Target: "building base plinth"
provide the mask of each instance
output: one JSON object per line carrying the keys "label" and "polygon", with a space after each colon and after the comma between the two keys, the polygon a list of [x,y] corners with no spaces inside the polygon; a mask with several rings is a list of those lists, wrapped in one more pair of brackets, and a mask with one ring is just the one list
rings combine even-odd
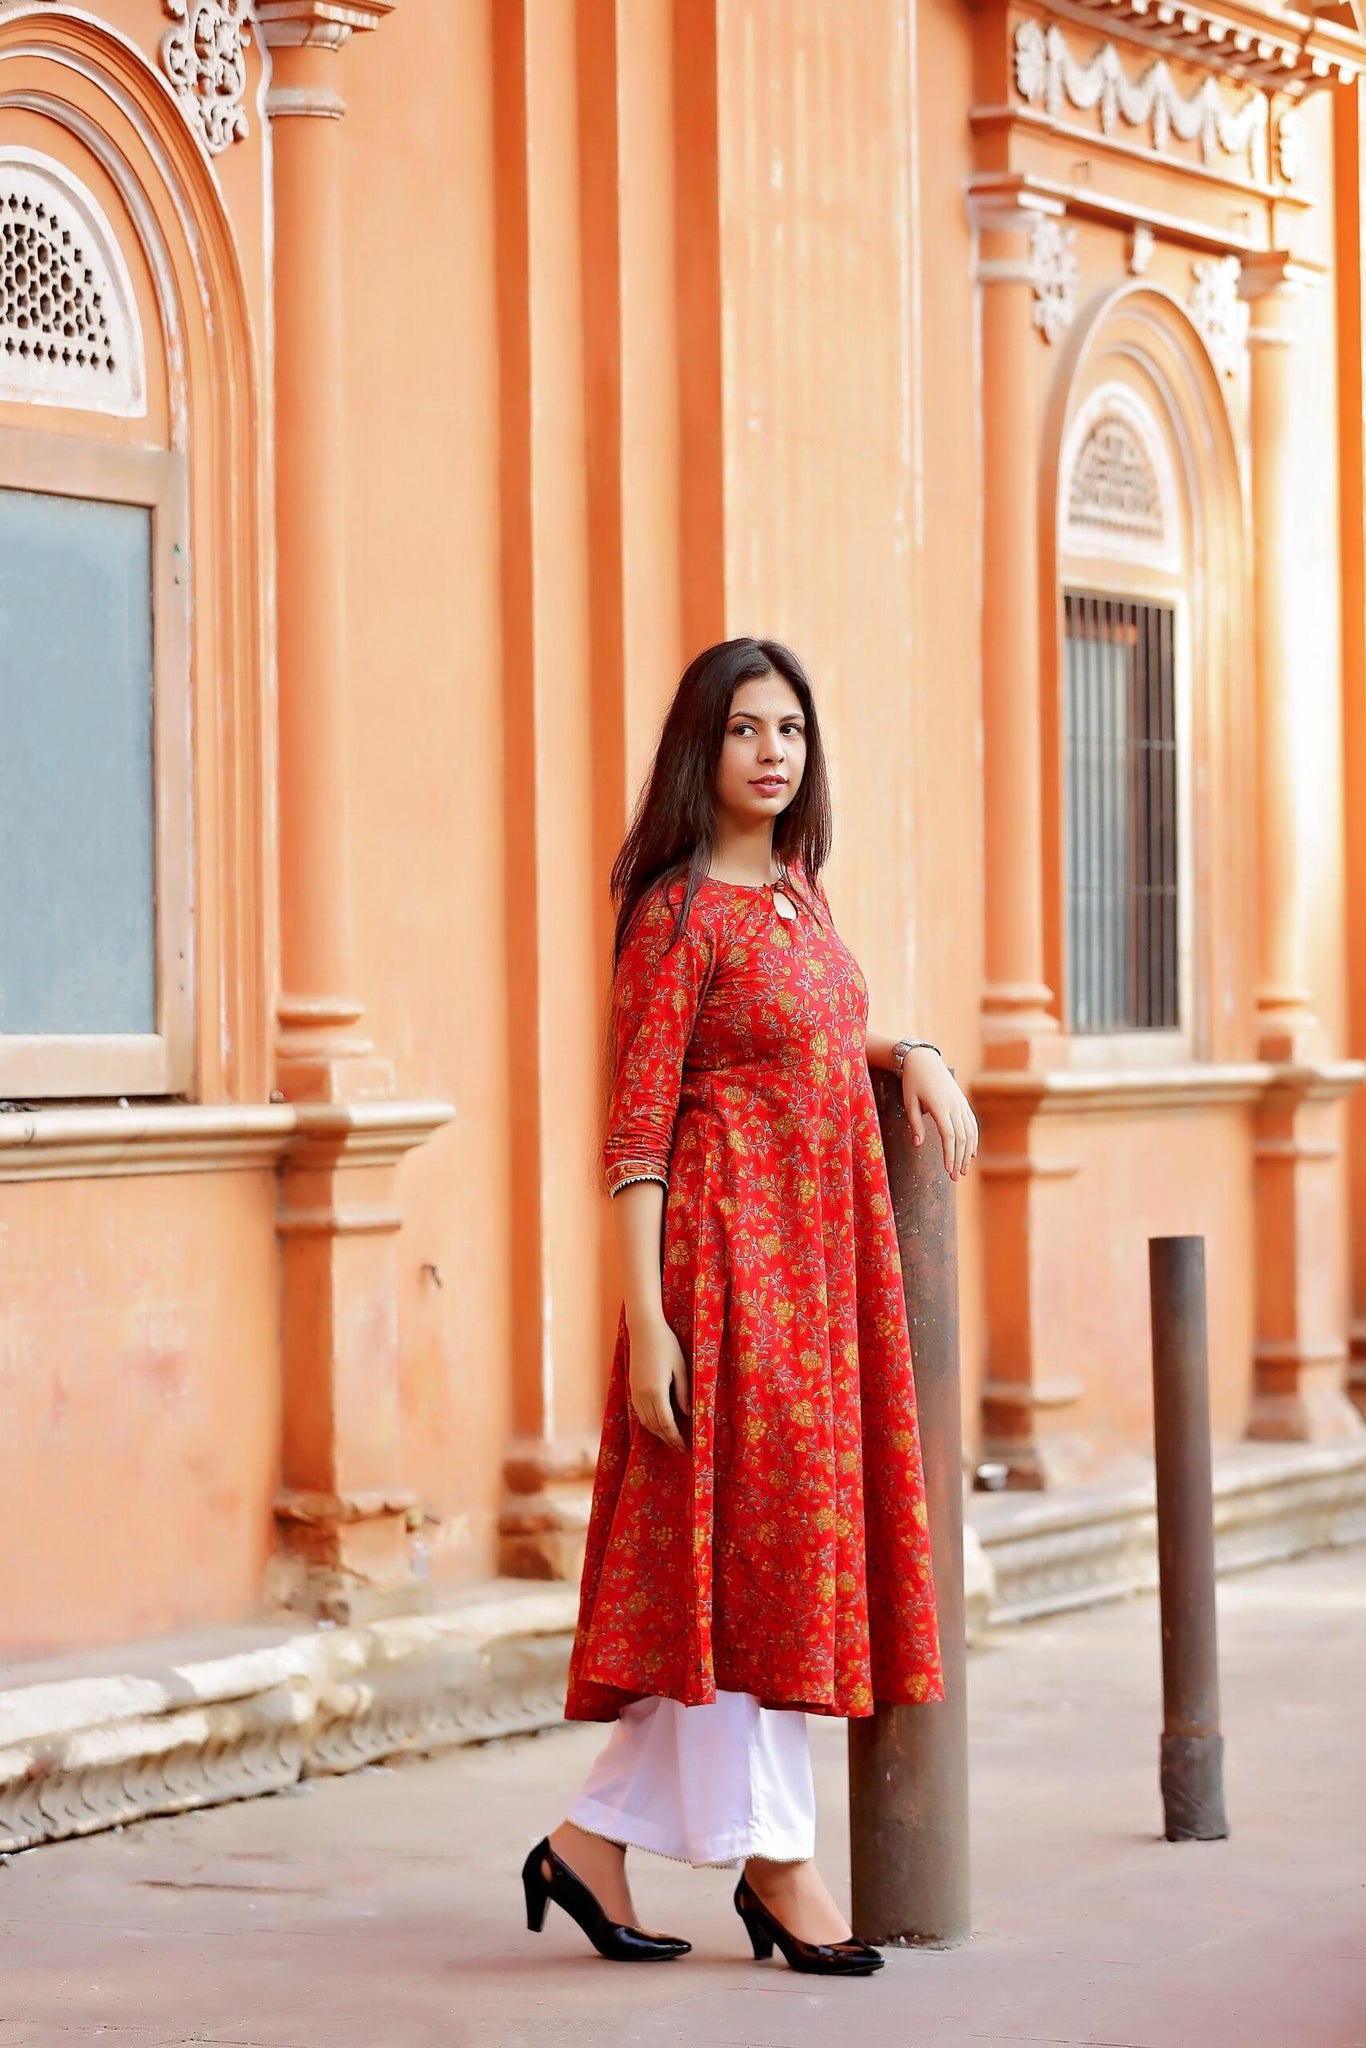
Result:
{"label": "building base plinth", "polygon": [[508,1491],[499,1520],[499,1568],[502,1575],[520,1579],[578,1581],[582,1572],[591,1502],[597,1443],[585,1437],[562,1441],[524,1440],[513,1445],[504,1462],[504,1478]]}

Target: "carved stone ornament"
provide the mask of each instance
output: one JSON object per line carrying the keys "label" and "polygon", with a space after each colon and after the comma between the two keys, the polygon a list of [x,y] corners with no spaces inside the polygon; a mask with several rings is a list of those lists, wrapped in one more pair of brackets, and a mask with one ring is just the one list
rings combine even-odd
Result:
{"label": "carved stone ornament", "polygon": [[1242,266],[1236,256],[1196,260],[1192,266],[1193,281],[1188,303],[1191,318],[1203,338],[1218,372],[1225,377],[1236,377],[1242,366],[1247,344],[1249,308],[1238,292]]}
{"label": "carved stone ornament", "polygon": [[167,11],[178,25],[165,31],[160,46],[160,60],[181,102],[211,154],[218,154],[249,132],[244,103],[247,86],[245,50],[250,41],[253,25],[251,0],[163,0]]}
{"label": "carved stone ornament", "polygon": [[1050,216],[1040,216],[1032,224],[1030,230],[1030,279],[1034,294],[1033,323],[1049,344],[1058,342],[1070,327],[1075,316],[1078,275],[1078,263],[1075,251],[1075,230]]}
{"label": "carved stone ornament", "polygon": [[1132,421],[1114,406],[1101,413],[1092,424],[1074,465],[1069,488],[1067,518],[1070,529],[1092,529],[1161,546],[1165,537],[1164,507],[1156,466]]}
{"label": "carved stone ornament", "polygon": [[[1185,143],[1198,140],[1205,163],[1212,163],[1217,153],[1246,159],[1253,176],[1264,175],[1269,106],[1265,93],[1253,90],[1236,109],[1230,109],[1213,78],[1206,77],[1190,95],[1182,95],[1165,60],[1158,58],[1138,78],[1129,78],[1115,44],[1105,42],[1086,60],[1075,58],[1061,29],[1029,18],[1018,23],[1014,36],[1015,87],[1028,105],[1043,108],[1051,120],[1060,119],[1067,105],[1083,113],[1098,109],[1102,134],[1112,136],[1120,125],[1148,130],[1153,149],[1164,152],[1173,136]],[[1281,175],[1290,179],[1293,170],[1282,160]]]}
{"label": "carved stone ornament", "polygon": [[127,416],[145,412],[145,371],[142,334],[132,283],[115,234],[92,193],[58,162],[17,145],[0,148],[0,398]]}
{"label": "carved stone ornament", "polygon": [[1292,107],[1283,113],[1278,124],[1276,134],[1277,167],[1281,177],[1288,185],[1297,182],[1303,174],[1306,158],[1304,133],[1300,117]]}

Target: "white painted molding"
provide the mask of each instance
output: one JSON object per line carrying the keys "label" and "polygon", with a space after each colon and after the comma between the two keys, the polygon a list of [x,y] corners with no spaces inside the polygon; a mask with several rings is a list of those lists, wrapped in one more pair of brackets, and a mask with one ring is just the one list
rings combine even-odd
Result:
{"label": "white painted molding", "polygon": [[165,9],[176,24],[162,34],[159,59],[189,120],[210,154],[218,154],[249,133],[244,101],[247,87],[245,51],[253,31],[252,0],[164,0]]}
{"label": "white painted molding", "polygon": [[1156,245],[1155,233],[1151,226],[1143,222],[1135,222],[1131,232],[1128,259],[1128,269],[1131,275],[1142,276],[1149,270]]}
{"label": "white painted molding", "polygon": [[1178,1066],[1108,1070],[986,1070],[973,1077],[971,1096],[988,1107],[983,1123],[1004,1113],[1038,1115],[1109,1114],[1181,1107],[1193,1109],[1264,1101],[1269,1097],[1342,1100],[1366,1079],[1366,1063],[1346,1059],[1301,1064],[1197,1062]]}
{"label": "white painted molding", "polygon": [[1040,216],[1033,221],[1030,231],[1031,281],[1034,293],[1033,323],[1049,344],[1057,343],[1072,325],[1076,310],[1079,269],[1075,248],[1075,230],[1054,217]]}
{"label": "white painted molding", "polygon": [[[1174,136],[1184,142],[1198,141],[1204,161],[1212,164],[1218,154],[1245,161],[1252,176],[1265,181],[1269,119],[1267,95],[1253,89],[1236,109],[1230,109],[1215,79],[1207,76],[1190,95],[1182,95],[1165,60],[1158,57],[1138,78],[1129,78],[1116,45],[1106,41],[1085,61],[1074,56],[1062,30],[1054,23],[1045,28],[1030,16],[1017,25],[1014,40],[1015,86],[1021,98],[1057,121],[1068,106],[1083,113],[1098,109],[1102,134],[1112,137],[1121,126],[1146,130],[1152,149],[1161,154]],[[1282,176],[1292,177],[1302,166],[1302,151],[1296,151],[1293,122],[1289,149],[1277,155]]]}
{"label": "white painted molding", "polygon": [[63,163],[28,148],[0,146],[0,399],[132,417],[144,416],[147,406],[144,338],[132,281],[117,235],[94,195]]}
{"label": "white painted molding", "polygon": [[292,1166],[331,1161],[342,1155],[347,1163],[393,1164],[455,1115],[451,1104],[380,1099],[354,1103],[327,1103],[105,1107],[0,1112],[0,1183],[34,1179],[117,1177],[136,1174],[271,1169],[286,1158]]}

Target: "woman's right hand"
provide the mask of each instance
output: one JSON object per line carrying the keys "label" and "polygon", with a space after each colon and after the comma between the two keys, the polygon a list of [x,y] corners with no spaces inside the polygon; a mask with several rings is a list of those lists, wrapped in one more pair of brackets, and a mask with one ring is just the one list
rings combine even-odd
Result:
{"label": "woman's right hand", "polygon": [[645,1319],[640,1329],[630,1328],[629,1392],[632,1408],[641,1426],[678,1451],[687,1449],[673,1411],[671,1394],[683,1416],[690,1414],[690,1394],[687,1364],[677,1338],[663,1316]]}

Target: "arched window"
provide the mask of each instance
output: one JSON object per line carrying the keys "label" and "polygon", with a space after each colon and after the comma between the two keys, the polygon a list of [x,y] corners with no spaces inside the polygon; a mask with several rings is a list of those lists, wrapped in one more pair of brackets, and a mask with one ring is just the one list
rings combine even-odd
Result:
{"label": "arched window", "polygon": [[1064,445],[1061,481],[1060,571],[1062,584],[1061,714],[1065,1022],[1078,1038],[1181,1031],[1188,1018],[1185,785],[1184,578],[1185,542],[1180,499],[1164,430],[1135,387],[1113,381],[1093,390],[1076,414]]}
{"label": "arched window", "polygon": [[142,306],[154,301],[144,255],[107,175],[63,132],[70,161],[17,143],[0,148],[0,1088],[4,1099],[183,1093],[192,1073],[188,512],[184,454],[172,446],[164,365],[150,378]]}

